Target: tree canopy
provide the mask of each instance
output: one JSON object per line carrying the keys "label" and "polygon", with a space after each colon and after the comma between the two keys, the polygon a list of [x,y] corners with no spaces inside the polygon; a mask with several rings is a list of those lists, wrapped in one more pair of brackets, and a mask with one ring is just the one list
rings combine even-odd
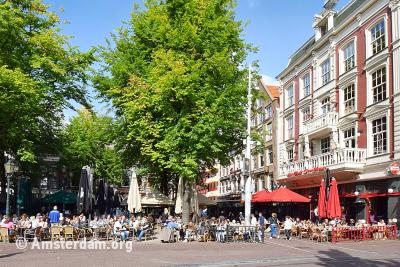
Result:
{"label": "tree canopy", "polygon": [[248,51],[253,48],[242,40],[243,24],[234,17],[234,3],[230,0],[147,0],[144,9],[136,6],[130,19],[109,42],[109,46],[100,48],[100,55],[103,60],[103,72],[98,74],[94,79],[96,87],[103,95],[112,100],[117,116],[123,118],[125,150],[137,164],[158,168],[191,180],[196,178],[202,168],[212,166],[217,159],[223,163],[229,162],[228,151],[240,150],[245,129],[246,77],[247,72],[242,66]]}
{"label": "tree canopy", "polygon": [[94,59],[92,52],[82,53],[75,47],[71,47],[68,41],[68,37],[60,34],[60,19],[53,13],[48,11],[48,7],[39,0],[16,0],[10,1],[2,0],[0,4],[0,139],[0,154],[2,158],[5,151],[12,155],[22,162],[35,162],[40,150],[39,145],[49,146],[56,139],[61,126],[64,108],[69,106],[71,100],[87,106],[85,87],[88,77],[87,71]]}
{"label": "tree canopy", "polygon": [[63,137],[62,148],[63,146],[62,160],[65,164],[74,170],[80,170],[85,164],[94,167],[96,176],[106,179],[111,184],[121,184],[123,175],[123,165],[120,153],[115,146],[115,141],[117,138],[117,123],[111,117],[103,116],[99,116],[85,109],[78,110],[78,115],[72,118],[63,133]]}

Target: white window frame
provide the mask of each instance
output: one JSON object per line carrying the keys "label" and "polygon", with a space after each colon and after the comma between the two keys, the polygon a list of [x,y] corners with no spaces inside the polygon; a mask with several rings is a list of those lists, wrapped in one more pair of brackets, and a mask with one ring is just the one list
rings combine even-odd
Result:
{"label": "white window frame", "polygon": [[295,155],[294,150],[294,146],[290,146],[292,147],[288,147],[287,150],[287,157],[288,161],[292,162],[293,160],[294,162],[294,153]]}
{"label": "white window frame", "polygon": [[[271,146],[270,145],[267,149],[267,156],[268,158],[267,165],[273,164],[273,147]],[[271,154],[272,152],[272,156],[271,158]]]}
{"label": "white window frame", "polygon": [[270,104],[266,106],[265,109],[265,119],[267,120],[272,117],[273,112],[272,111],[272,104]]}
{"label": "white window frame", "polygon": [[[341,74],[345,73],[351,70],[355,67],[356,67],[357,54],[356,51],[356,42],[355,38],[343,45],[340,51],[341,55],[340,57],[341,59]],[[351,45],[353,48],[353,53],[351,56],[347,55],[347,50]],[[352,64],[349,64],[349,59]],[[349,67],[347,66],[350,65]]]}
{"label": "white window frame", "polygon": [[[294,105],[294,85],[293,83],[287,87],[286,90],[286,108],[288,108]],[[291,94],[288,93],[291,92]]]}
{"label": "white window frame", "polygon": [[[301,92],[303,99],[311,94],[311,74],[312,73],[308,72],[304,74],[301,79]],[[308,87],[306,83],[306,78],[308,77]],[[306,89],[308,90],[308,94],[306,94]]]}
{"label": "white window frame", "polygon": [[[371,88],[372,104],[375,104],[385,100],[388,98],[388,70],[386,66],[381,66],[380,68],[376,68],[373,72],[372,70],[370,74],[371,78]],[[382,71],[384,68],[385,72],[384,74],[385,76],[383,80],[381,77],[381,83],[378,85],[373,86],[374,81],[374,77],[373,79],[374,74],[378,72],[378,71]],[[383,95],[383,99],[382,99],[375,101],[375,88],[377,88],[380,86],[384,86],[384,95],[381,91],[380,95]]]}
{"label": "white window frame", "polygon": [[[331,112],[331,101],[330,96],[326,96],[321,99],[320,104],[321,110],[320,108],[321,114],[326,114],[330,112]],[[325,99],[326,100],[328,99],[327,103],[324,103]]]}
{"label": "white window frame", "polygon": [[323,86],[329,83],[332,79],[332,75],[331,70],[332,72],[331,63],[331,59],[329,55],[320,65],[321,79],[321,86]]}
{"label": "white window frame", "polygon": [[[346,85],[342,88],[343,110],[342,114],[345,115],[351,114],[355,112],[357,109],[357,98],[356,83],[354,82],[346,84]],[[347,97],[346,90],[350,87],[352,87],[353,91],[353,97],[350,99],[346,100],[346,95]],[[352,102],[353,104],[353,109],[348,111],[346,110],[347,106],[351,106],[346,104],[350,103],[348,102]]]}
{"label": "white window frame", "polygon": [[[320,153],[322,154],[329,153],[331,150],[331,141],[332,141],[330,137],[331,136],[325,138],[321,138],[320,141]],[[323,141],[325,141],[328,140],[329,144],[326,148],[323,149]]]}
{"label": "white window frame", "polygon": [[287,132],[287,139],[293,139],[294,137],[294,118],[293,114],[287,117],[286,118],[286,125],[287,127],[286,126]]}
{"label": "white window frame", "polygon": [[[388,134],[389,128],[389,123],[388,116],[385,115],[377,118],[371,119],[370,125],[371,129],[371,146],[372,156],[377,156],[382,155],[388,153],[389,147],[389,132]],[[375,136],[383,135],[384,133],[385,137],[385,143],[382,143],[382,147],[382,151],[378,152],[376,151],[375,146]],[[375,125],[374,127],[374,122],[378,120],[383,120],[381,119],[385,119],[385,131],[381,130],[375,133],[374,134],[374,129],[376,129]],[[383,150],[384,146],[386,150]]]}
{"label": "white window frame", "polygon": [[266,126],[266,135],[265,140],[268,141],[272,140],[272,135],[273,137],[272,133],[273,129],[272,128],[272,121],[270,124],[269,122]]}
{"label": "white window frame", "polygon": [[[371,22],[369,27],[365,30],[366,50],[366,55],[367,59],[378,54],[383,51],[388,47],[388,35],[389,35],[388,31],[387,14],[384,14],[384,15],[377,18],[372,22]],[[385,45],[382,50],[381,50],[375,54],[373,54],[373,44],[374,40],[372,38],[372,29],[376,26],[382,22],[382,19],[384,23],[385,35]]]}
{"label": "white window frame", "polygon": [[[346,128],[342,130],[342,135],[343,147],[346,148],[357,148],[357,127],[353,126],[355,127],[352,127]],[[354,147],[348,147],[347,144],[348,141],[352,141],[350,140],[354,140]],[[346,133],[351,132],[353,129],[354,131],[354,135],[349,137],[348,135],[346,138]]]}

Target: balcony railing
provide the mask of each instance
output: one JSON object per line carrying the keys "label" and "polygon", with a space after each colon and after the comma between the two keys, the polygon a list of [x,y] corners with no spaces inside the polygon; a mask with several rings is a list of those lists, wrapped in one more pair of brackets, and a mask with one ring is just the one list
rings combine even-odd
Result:
{"label": "balcony railing", "polygon": [[336,126],[338,122],[338,114],[335,112],[330,112],[321,115],[309,120],[308,121],[304,123],[305,134],[309,134],[310,133],[326,127],[332,126]]}
{"label": "balcony railing", "polygon": [[366,162],[366,149],[347,149],[341,149],[326,153],[310,157],[309,159],[293,162],[288,163],[284,163],[279,166],[279,173],[281,177],[288,176],[288,174],[293,174],[297,171],[296,175],[301,175],[321,167],[330,167],[330,169],[334,169],[338,167],[359,168],[364,166]]}

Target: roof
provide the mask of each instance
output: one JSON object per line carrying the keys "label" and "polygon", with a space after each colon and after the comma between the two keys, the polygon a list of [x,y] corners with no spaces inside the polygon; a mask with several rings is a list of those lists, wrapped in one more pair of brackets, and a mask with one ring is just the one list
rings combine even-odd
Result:
{"label": "roof", "polygon": [[262,86],[263,86],[266,91],[271,98],[275,99],[279,98],[280,94],[280,91],[279,86],[271,85],[267,85],[263,82],[262,78],[260,81]]}
{"label": "roof", "polygon": [[[368,1],[366,0],[353,0],[340,10],[334,18],[334,27],[335,27],[353,15],[354,11],[358,9],[361,5]],[[277,77],[281,76],[284,72],[288,69],[302,56],[306,53],[314,46],[316,42],[315,39],[315,35],[314,35],[306,41],[303,45],[290,56],[288,65]]]}

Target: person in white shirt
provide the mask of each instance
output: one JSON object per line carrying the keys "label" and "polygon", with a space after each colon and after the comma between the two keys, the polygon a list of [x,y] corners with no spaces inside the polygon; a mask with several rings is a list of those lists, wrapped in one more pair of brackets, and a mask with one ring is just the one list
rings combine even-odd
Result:
{"label": "person in white shirt", "polygon": [[284,224],[284,228],[285,234],[287,238],[287,240],[291,240],[291,231],[293,224],[293,222],[289,216],[286,216]]}
{"label": "person in white shirt", "polygon": [[116,222],[114,224],[114,235],[119,236],[121,236],[121,240],[124,241],[128,238],[128,236],[129,232],[126,229],[121,218],[122,217],[118,217]]}
{"label": "person in white shirt", "polygon": [[258,221],[257,220],[257,219],[254,214],[251,214],[251,226],[257,226]]}

